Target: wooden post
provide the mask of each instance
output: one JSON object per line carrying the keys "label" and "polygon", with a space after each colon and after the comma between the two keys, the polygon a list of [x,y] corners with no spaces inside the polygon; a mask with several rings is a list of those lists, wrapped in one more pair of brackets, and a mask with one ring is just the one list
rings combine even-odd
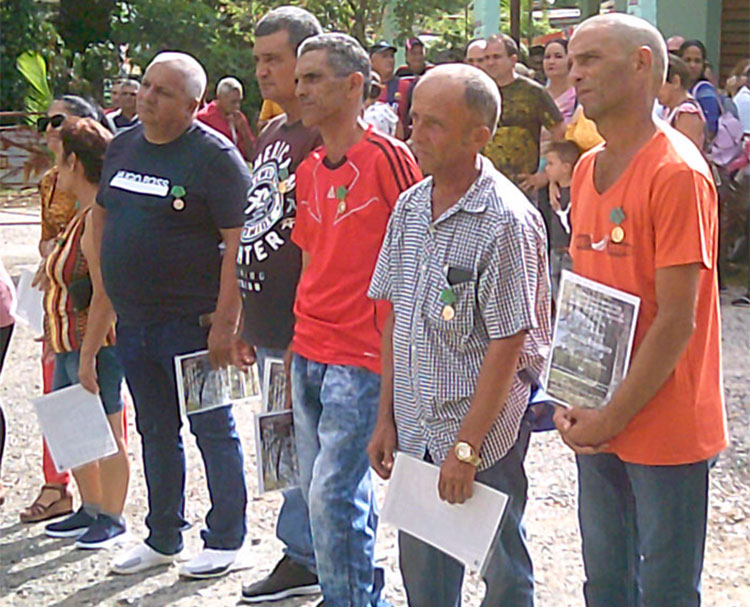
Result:
{"label": "wooden post", "polygon": [[521,21],[521,0],[510,0],[510,22],[511,36],[520,47]]}

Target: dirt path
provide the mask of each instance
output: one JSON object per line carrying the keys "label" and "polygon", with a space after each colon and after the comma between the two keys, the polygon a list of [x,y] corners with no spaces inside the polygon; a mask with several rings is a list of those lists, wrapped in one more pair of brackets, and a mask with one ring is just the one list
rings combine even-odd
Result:
{"label": "dirt path", "polygon": [[[45,538],[42,525],[21,526],[18,522],[17,512],[32,501],[41,482],[41,443],[30,399],[41,394],[40,348],[26,329],[20,327],[15,333],[0,386],[0,395],[8,423],[9,436],[1,479],[9,488],[6,504],[0,508],[0,605],[74,607],[94,605],[159,607],[164,606],[197,607],[207,605],[236,605],[240,584],[265,574],[280,556],[280,545],[274,533],[279,497],[252,498],[248,507],[248,542],[251,568],[219,580],[199,582],[180,582],[175,568],[124,578],[107,575],[110,553],[75,551],[71,541]],[[724,361],[726,389],[732,444],[719,460],[711,478],[711,498],[705,570],[703,578],[704,604],[709,607],[745,607],[750,604],[750,421],[750,311],[723,305]],[[533,437],[526,464],[530,482],[527,523],[529,542],[535,566],[537,604],[542,607],[582,607],[581,584],[583,577],[577,521],[575,468],[572,456],[552,432]],[[194,527],[186,533],[186,558],[200,550],[199,529],[208,506],[203,469],[194,440],[186,434],[187,478],[187,517]],[[0,254],[12,275],[20,265],[35,263],[38,227],[25,225],[0,226]],[[125,514],[133,534],[142,538],[146,507],[139,441],[129,410],[132,481]],[[377,556],[387,575],[387,595],[397,607],[406,606],[397,566],[397,553],[394,530],[383,526],[378,537]],[[258,494],[251,415],[259,406],[257,402],[234,407],[245,449],[246,476],[251,496]],[[465,607],[477,607],[483,590],[476,577],[468,576],[464,587]],[[0,212],[0,223],[33,221],[35,208],[16,208]],[[317,599],[280,601],[279,606],[296,607],[317,605]],[[736,293],[732,292],[723,297],[728,302]],[[378,491],[381,499],[385,488],[380,484]]]}

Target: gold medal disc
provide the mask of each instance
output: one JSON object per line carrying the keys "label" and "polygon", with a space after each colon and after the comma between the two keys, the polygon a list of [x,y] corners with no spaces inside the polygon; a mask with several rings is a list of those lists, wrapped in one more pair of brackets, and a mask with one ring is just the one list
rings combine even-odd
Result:
{"label": "gold medal disc", "polygon": [[172,205],[175,210],[179,211],[183,210],[185,206],[185,202],[181,199],[177,198],[173,201]]}
{"label": "gold medal disc", "polygon": [[615,226],[611,232],[611,238],[614,243],[620,243],[624,240],[625,234],[624,229],[620,226]]}
{"label": "gold medal disc", "polygon": [[345,201],[342,200],[338,205],[337,210],[339,214],[341,214],[345,212],[347,207]]}
{"label": "gold medal disc", "polygon": [[449,321],[453,319],[455,316],[455,309],[451,306],[447,305],[443,308],[442,312],[442,316],[445,321]]}

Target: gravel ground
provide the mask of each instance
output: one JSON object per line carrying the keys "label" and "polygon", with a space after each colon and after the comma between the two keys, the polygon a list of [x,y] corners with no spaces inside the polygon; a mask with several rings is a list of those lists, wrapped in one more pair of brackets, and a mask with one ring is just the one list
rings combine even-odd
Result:
{"label": "gravel ground", "polygon": [[[9,434],[1,477],[8,490],[7,501],[0,511],[0,605],[74,607],[94,605],[159,607],[170,606],[236,605],[241,583],[262,577],[279,559],[281,545],[275,537],[275,521],[280,501],[277,495],[258,497],[252,415],[261,405],[256,401],[234,407],[245,450],[246,476],[251,498],[248,509],[247,569],[218,580],[187,582],[179,579],[175,568],[123,578],[107,574],[112,553],[76,551],[70,540],[49,539],[43,533],[43,525],[20,525],[17,513],[34,499],[41,482],[41,442],[30,399],[41,394],[40,347],[25,328],[19,327],[13,338],[0,388]],[[750,377],[747,370],[750,351],[750,311],[731,307],[727,303],[740,292],[736,289],[722,297],[725,383],[732,444],[721,456],[711,478],[711,496],[705,569],[703,579],[704,605],[712,607],[744,607],[750,604],[750,444]],[[576,512],[576,477],[573,457],[553,432],[533,436],[526,465],[530,483],[527,523],[530,547],[535,567],[537,605],[544,607],[582,607],[581,587],[583,576]],[[35,264],[38,226],[19,224],[39,217],[32,203],[0,209],[0,252],[10,273],[17,274],[19,265]],[[194,440],[186,432],[187,482],[187,517],[193,526],[186,534],[185,559],[200,551],[199,528],[209,506],[203,467]],[[132,479],[125,514],[134,537],[143,537],[146,500],[140,457],[140,445],[131,408],[129,415]],[[387,575],[386,596],[398,607],[406,605],[398,569],[394,530],[383,526],[378,535],[377,556]],[[471,574],[464,583],[464,606],[478,607],[483,593],[481,581]],[[286,607],[316,606],[318,600],[290,600],[277,603]],[[379,484],[378,493],[382,500],[385,485]]]}

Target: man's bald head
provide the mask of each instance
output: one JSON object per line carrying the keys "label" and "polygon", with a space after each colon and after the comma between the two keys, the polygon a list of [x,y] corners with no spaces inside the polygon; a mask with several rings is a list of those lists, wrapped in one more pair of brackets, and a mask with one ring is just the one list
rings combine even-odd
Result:
{"label": "man's bald head", "polygon": [[183,76],[185,92],[188,97],[196,102],[200,102],[204,96],[207,84],[207,76],[204,68],[194,57],[186,53],[180,52],[161,52],[154,57],[147,69],[156,64],[165,64],[179,72]]}
{"label": "man's bald head", "polygon": [[485,72],[471,65],[456,63],[436,66],[427,72],[420,80],[416,88],[420,87],[422,83],[433,84],[446,91],[463,91],[462,100],[470,116],[479,118],[480,123],[487,127],[492,135],[496,130],[501,111],[501,100],[497,85]]}
{"label": "man's bald head", "polygon": [[583,22],[576,29],[570,42],[579,34],[591,29],[606,28],[610,39],[617,42],[628,54],[644,46],[650,50],[654,91],[658,91],[665,80],[667,67],[667,49],[663,37],[656,28],[646,21],[634,16],[621,13],[611,13],[592,17]]}

